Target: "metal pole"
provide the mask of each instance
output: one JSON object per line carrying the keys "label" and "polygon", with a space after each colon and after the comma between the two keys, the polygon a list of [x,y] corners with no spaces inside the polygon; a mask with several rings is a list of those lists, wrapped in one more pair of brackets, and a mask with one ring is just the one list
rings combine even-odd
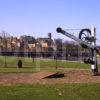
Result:
{"label": "metal pole", "polygon": [[[94,48],[92,51],[92,59],[94,62],[95,63],[91,65],[91,68],[93,72],[93,75],[97,75],[98,73],[97,60],[96,56],[97,52]],[[96,45],[96,29],[97,28],[93,27],[91,29],[91,36],[94,37],[94,42],[93,40],[92,44],[94,47],[95,49]]]}

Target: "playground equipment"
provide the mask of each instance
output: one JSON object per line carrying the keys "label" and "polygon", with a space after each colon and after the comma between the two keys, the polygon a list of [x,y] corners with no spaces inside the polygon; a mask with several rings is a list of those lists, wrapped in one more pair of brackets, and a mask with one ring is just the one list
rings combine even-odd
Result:
{"label": "playground equipment", "polygon": [[91,52],[91,57],[87,58],[89,59],[84,59],[84,63],[88,63],[91,64],[91,68],[93,73],[93,75],[98,75],[98,71],[97,60],[96,55],[97,53],[100,54],[96,46],[96,28],[94,27],[90,28],[92,29],[86,28],[88,29],[82,29],[79,34],[79,37],[77,37],[69,33],[62,29],[62,28],[59,27],[55,30],[59,33],[61,33],[66,36],[74,40],[80,44],[83,48],[90,49],[91,50],[90,54]]}

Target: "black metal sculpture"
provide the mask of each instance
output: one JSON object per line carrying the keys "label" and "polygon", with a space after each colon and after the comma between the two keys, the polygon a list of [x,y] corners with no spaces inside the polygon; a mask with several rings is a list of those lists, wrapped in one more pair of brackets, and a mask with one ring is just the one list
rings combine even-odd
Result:
{"label": "black metal sculpture", "polygon": [[96,54],[99,53],[100,54],[96,46],[96,38],[95,34],[96,30],[93,26],[91,29],[87,28],[88,29],[82,29],[79,34],[79,37],[77,37],[69,33],[62,29],[62,28],[59,27],[55,30],[59,33],[61,33],[66,36],[78,42],[83,48],[87,48],[91,50],[91,57],[87,59],[84,59],[84,62],[87,63],[91,64],[91,68],[93,72],[93,75],[98,75],[98,70],[97,63]]}

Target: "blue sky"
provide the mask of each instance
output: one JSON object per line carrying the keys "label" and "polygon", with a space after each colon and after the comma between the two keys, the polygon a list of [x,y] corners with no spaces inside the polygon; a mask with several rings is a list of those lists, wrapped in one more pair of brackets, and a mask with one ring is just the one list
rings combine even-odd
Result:
{"label": "blue sky", "polygon": [[100,39],[99,41],[100,36],[99,31],[100,33],[100,0],[0,0],[0,31],[4,30],[13,35],[17,36],[25,34],[34,36],[35,37],[46,37],[48,32],[51,32],[54,38],[58,38],[61,37],[65,39],[65,37],[60,34],[58,34],[56,33],[56,29],[59,25],[60,26],[66,29],[71,28],[84,28],[94,26],[97,28],[97,34],[98,44],[100,43]]}

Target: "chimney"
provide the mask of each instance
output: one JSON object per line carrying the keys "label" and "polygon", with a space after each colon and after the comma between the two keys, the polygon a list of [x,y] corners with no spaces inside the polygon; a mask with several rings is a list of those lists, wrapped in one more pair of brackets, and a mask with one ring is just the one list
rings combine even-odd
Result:
{"label": "chimney", "polygon": [[51,39],[52,38],[51,35],[53,34],[49,33],[48,34],[48,38]]}

